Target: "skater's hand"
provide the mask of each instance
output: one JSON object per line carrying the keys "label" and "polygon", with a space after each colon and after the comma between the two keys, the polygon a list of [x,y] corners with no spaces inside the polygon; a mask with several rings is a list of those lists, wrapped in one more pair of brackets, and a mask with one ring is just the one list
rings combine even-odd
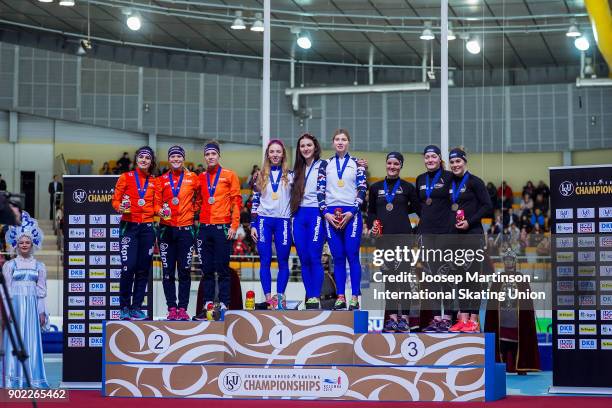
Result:
{"label": "skater's hand", "polygon": [[236,234],[236,229],[232,228],[229,228],[227,234],[227,240],[233,240],[235,238]]}
{"label": "skater's hand", "polygon": [[457,229],[466,230],[469,228],[469,224],[467,220],[464,220],[459,222],[455,225]]}
{"label": "skater's hand", "polygon": [[325,218],[331,226],[337,229],[339,228],[338,225],[336,218],[333,214],[327,213],[325,214]]}
{"label": "skater's hand", "polygon": [[255,227],[251,227],[251,236],[254,242],[257,243],[258,241],[258,236],[257,229]]}
{"label": "skater's hand", "polygon": [[125,206],[123,201],[122,201],[119,206],[119,211],[117,212],[122,213],[124,213],[127,209],[127,207]]}
{"label": "skater's hand", "polygon": [[39,315],[39,319],[41,327],[44,327],[46,323],[46,317],[45,313],[40,313]]}
{"label": "skater's hand", "polygon": [[342,214],[343,217],[341,221],[338,226],[338,229],[342,229],[346,226],[349,221],[353,216],[353,213],[351,212],[346,212]]}

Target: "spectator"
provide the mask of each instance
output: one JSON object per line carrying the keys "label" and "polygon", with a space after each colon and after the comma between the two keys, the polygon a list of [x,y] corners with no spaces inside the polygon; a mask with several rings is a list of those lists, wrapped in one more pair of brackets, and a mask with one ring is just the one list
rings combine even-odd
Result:
{"label": "spectator", "polygon": [[525,248],[529,246],[529,233],[527,229],[527,227],[523,227],[521,230],[519,241],[521,249],[521,253],[525,253]]}
{"label": "spectator", "polygon": [[514,209],[510,206],[503,214],[503,223],[504,227],[509,227],[513,225],[517,225],[519,222],[519,217],[514,213]]}
{"label": "spectator", "polygon": [[523,188],[522,195],[523,193],[523,197],[525,194],[529,194],[532,198],[533,197],[535,192],[535,188],[532,181],[530,179]]}
{"label": "spectator", "polygon": [[2,175],[0,173],[0,191],[7,191],[7,184],[5,180],[3,178],[2,180]]}
{"label": "spectator", "polygon": [[540,243],[544,237],[542,229],[540,225],[541,224],[536,223],[534,226],[532,233],[530,235],[530,246],[535,247],[537,247]]}
{"label": "spectator", "polygon": [[544,196],[542,192],[538,192],[536,196],[536,199],[534,203],[534,207],[535,209],[539,209],[540,211],[543,215],[548,214],[549,208],[548,199]]}
{"label": "spectator", "polygon": [[540,180],[537,187],[535,191],[536,196],[537,198],[537,194],[541,193],[543,196],[545,201],[549,201],[548,200],[550,196],[550,190],[543,180]]}
{"label": "spectator", "polygon": [[115,169],[115,173],[117,174],[121,174],[126,172],[130,170],[131,162],[128,152],[124,152],[122,157],[117,161],[117,166]]}
{"label": "spectator", "polygon": [[192,172],[195,172],[195,169],[193,163],[189,163],[187,166],[187,169]]}
{"label": "spectator", "polygon": [[524,192],[520,204],[521,215],[526,214],[526,215],[530,215],[533,209],[534,205],[533,199],[531,197],[530,193]]}
{"label": "spectator", "polygon": [[249,254],[249,249],[248,245],[243,241],[246,235],[242,229],[242,234],[239,235],[237,230],[236,240],[234,242],[232,250],[232,255],[236,256],[238,261],[243,261],[247,260],[244,257]]}
{"label": "spectator", "polygon": [[99,175],[111,175],[112,173],[108,162],[104,162],[102,168],[100,168],[99,173]]}
{"label": "spectator", "polygon": [[259,173],[260,169],[258,165],[253,165],[251,172],[246,182],[246,188],[253,189],[255,182],[256,178],[257,179],[256,175]]}
{"label": "spectator", "polygon": [[491,218],[495,217],[494,216],[494,209],[500,207],[500,204],[498,199],[497,198],[497,192],[495,186],[492,182],[488,182],[486,188],[492,203],[493,207],[489,212],[487,216]]}
{"label": "spectator", "polygon": [[60,181],[60,177],[58,175],[54,175],[53,180],[49,183],[48,190],[50,197],[50,206],[49,219],[52,220],[54,219],[54,211],[60,203],[61,197],[60,197],[63,190],[63,185]]}
{"label": "spectator", "polygon": [[513,200],[511,199],[506,198],[506,196],[502,196],[500,200],[501,200],[501,205],[500,205],[503,211],[506,212],[511,208],[512,208]]}
{"label": "spectator", "polygon": [[498,199],[502,199],[503,196],[511,205],[513,198],[513,192],[509,185],[507,185],[506,180],[502,181],[502,185],[498,188],[497,193]]}
{"label": "spectator", "polygon": [[536,254],[539,256],[546,256],[550,255],[550,238],[547,236],[543,236],[536,248]]}
{"label": "spectator", "polygon": [[531,223],[530,221],[532,213],[528,213],[530,214],[522,214],[519,221],[519,227],[521,228],[525,228],[529,233],[531,230]]}
{"label": "spectator", "polygon": [[519,252],[521,248],[521,244],[520,240],[521,236],[521,231],[518,227],[516,223],[512,224],[509,230],[509,243],[512,250],[518,253]]}
{"label": "spectator", "polygon": [[541,231],[543,229],[545,225],[545,218],[542,214],[541,210],[538,208],[536,208],[533,213],[530,220],[531,225],[535,228],[536,225],[538,225]]}
{"label": "spectator", "polygon": [[204,168],[203,164],[199,163],[195,171],[198,175],[204,172]]}
{"label": "spectator", "polygon": [[502,214],[500,210],[496,208],[494,212],[495,220],[494,224],[491,229],[492,235],[496,236],[497,235],[503,232]]}

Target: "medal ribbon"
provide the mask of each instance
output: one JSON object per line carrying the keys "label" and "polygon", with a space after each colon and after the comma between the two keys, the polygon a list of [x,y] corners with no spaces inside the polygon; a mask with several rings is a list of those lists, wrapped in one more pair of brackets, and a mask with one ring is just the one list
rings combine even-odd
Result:
{"label": "medal ribbon", "polygon": [[434,177],[432,182],[430,185],[429,173],[426,174],[426,198],[429,199],[434,189],[436,184],[440,178],[442,174],[442,169],[439,169],[435,176]]}
{"label": "medal ribbon", "polygon": [[461,189],[464,187],[469,178],[469,172],[466,172],[463,177],[457,189],[455,181],[452,182],[452,196],[451,194],[452,203],[454,204],[456,203],[458,198],[459,198]]}
{"label": "medal ribbon", "polygon": [[[282,171],[279,167],[273,166],[269,174],[269,177],[272,188],[272,190],[275,194],[278,190],[279,186],[282,175]],[[279,173],[276,182],[273,178],[273,176],[272,171],[276,171],[274,170],[279,170]]]}
{"label": "medal ribbon", "polygon": [[306,185],[310,174],[315,165],[320,161],[319,160],[313,161],[306,175],[305,182],[304,184]]}
{"label": "medal ribbon", "polygon": [[209,197],[214,197],[221,171],[221,166],[219,165],[212,187],[211,184],[210,178],[210,174],[207,170],[206,174],[207,182],[207,186],[209,193]]}
{"label": "medal ribbon", "polygon": [[137,188],[140,199],[144,199],[147,189],[149,181],[149,176],[146,177],[146,182],[145,180],[144,188],[141,189],[141,185],[140,183],[138,171],[135,171],[134,174]]}
{"label": "medal ribbon", "polygon": [[344,162],[341,169],[340,167],[338,155],[336,153],[335,159],[337,171],[338,179],[342,181],[342,176],[348,164],[350,157],[348,153],[345,155]]}
{"label": "medal ribbon", "polygon": [[389,194],[388,191],[387,178],[384,179],[384,189],[387,203],[392,203],[400,184],[400,179],[399,176],[395,183],[391,192]]}
{"label": "medal ribbon", "polygon": [[174,197],[178,197],[183,180],[184,174],[184,170],[181,174],[176,188],[175,190],[172,174],[172,170],[170,170],[169,175],[169,179],[173,196]]}

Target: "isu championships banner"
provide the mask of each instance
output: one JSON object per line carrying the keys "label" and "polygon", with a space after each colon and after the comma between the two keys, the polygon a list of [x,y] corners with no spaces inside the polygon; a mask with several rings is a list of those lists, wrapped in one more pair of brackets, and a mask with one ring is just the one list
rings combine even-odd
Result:
{"label": "isu championships banner", "polygon": [[[63,350],[63,382],[100,382],[102,378],[102,329],[104,320],[119,320],[119,281],[121,273],[120,234],[120,216],[112,209],[111,201],[118,176],[64,176],[64,249]],[[145,300],[148,315],[152,317],[152,275],[150,274],[147,296]]]}
{"label": "isu championships banner", "polygon": [[612,387],[612,376],[610,372],[612,365],[612,165],[550,168],[552,252],[553,326],[553,387]]}

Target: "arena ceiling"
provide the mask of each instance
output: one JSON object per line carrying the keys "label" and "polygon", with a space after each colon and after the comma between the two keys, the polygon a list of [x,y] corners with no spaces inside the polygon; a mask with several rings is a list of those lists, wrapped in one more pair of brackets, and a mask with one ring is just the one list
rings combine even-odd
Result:
{"label": "arena ceiling", "polygon": [[[263,34],[249,29],[263,7],[263,0],[218,1],[212,0],[76,0],[73,7],[61,7],[56,0],[52,3],[44,3],[37,0],[0,0],[0,41],[5,34],[40,33],[65,37],[69,43],[89,34],[93,43],[107,43],[133,47],[162,48],[174,52],[223,54],[234,59],[254,60],[261,56]],[[321,64],[367,64],[371,54],[375,64],[390,66],[420,66],[427,51],[433,48],[434,64],[439,64],[440,36],[440,2],[431,0],[272,0],[272,57],[278,60],[296,59]],[[449,65],[458,69],[526,69],[536,67],[560,67],[579,64],[580,53],[574,46],[574,39],[565,36],[573,18],[579,29],[592,40],[590,51],[597,65],[602,59],[594,44],[592,31],[582,0],[449,0],[449,15],[457,39],[449,42]],[[312,49],[303,50],[296,46],[296,35],[290,31],[292,27],[307,31],[312,39]],[[477,34],[482,42],[482,53],[473,55],[466,51],[464,36]],[[136,32],[127,28],[125,10],[129,9],[141,15],[142,28]],[[426,21],[431,21],[436,37],[432,42],[419,39]],[[235,30],[230,28],[237,10],[242,11],[247,30]]]}

